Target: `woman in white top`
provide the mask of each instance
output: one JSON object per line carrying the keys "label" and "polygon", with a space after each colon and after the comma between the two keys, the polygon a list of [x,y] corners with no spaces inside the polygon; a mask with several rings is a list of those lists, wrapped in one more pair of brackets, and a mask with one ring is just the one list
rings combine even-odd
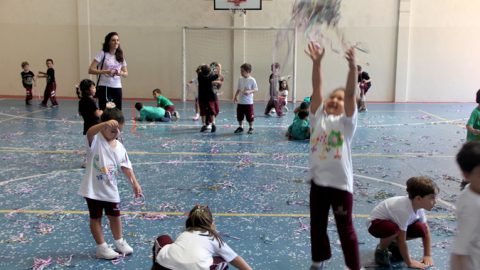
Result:
{"label": "woman in white top", "polygon": [[104,110],[107,102],[111,102],[115,103],[116,107],[121,110],[122,108],[122,90],[121,77],[128,77],[127,64],[124,58],[123,51],[120,46],[119,35],[115,32],[111,32],[105,36],[105,38],[102,49],[95,57],[90,65],[88,73],[91,74],[98,75],[97,90],[96,96],[98,100],[100,110]]}
{"label": "woman in white top", "polygon": [[208,206],[196,205],[190,212],[186,222],[186,231],[180,234],[174,243],[169,235],[165,235],[159,236],[156,240],[153,248],[154,262],[152,270],[207,270],[212,269],[221,270],[228,269],[228,262],[240,270],[251,270],[252,268],[223,241],[215,228],[212,214]]}

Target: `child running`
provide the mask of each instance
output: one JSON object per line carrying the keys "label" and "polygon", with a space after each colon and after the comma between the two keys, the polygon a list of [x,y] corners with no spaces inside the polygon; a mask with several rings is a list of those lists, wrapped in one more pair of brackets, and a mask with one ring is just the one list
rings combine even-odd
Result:
{"label": "child running", "polygon": [[135,104],[135,108],[140,112],[140,117],[136,120],[142,121],[146,120],[147,121],[155,121],[168,122],[172,119],[171,118],[170,112],[167,111],[161,107],[145,106],[142,103],[138,102]]}
{"label": "child running", "polygon": [[[141,196],[142,192],[141,187],[136,178],[125,148],[121,142],[117,139],[124,124],[124,117],[121,111],[116,108],[106,108],[101,116],[102,123],[92,126],[87,132],[87,160],[86,173],[81,184],[78,194],[84,197],[88,206],[90,218],[90,227],[91,233],[97,245],[96,252],[96,257],[103,259],[114,259],[120,256],[120,254],[128,255],[133,253],[132,247],[123,239],[122,226],[120,216],[120,198],[117,183],[120,169],[125,174],[131,184],[136,197]],[[105,241],[103,232],[102,220],[103,210],[108,217],[111,231],[113,235],[116,251],[109,247]]]}
{"label": "child running", "polygon": [[169,112],[171,115],[173,120],[177,121],[180,117],[179,113],[175,110],[175,108],[174,103],[164,96],[162,94],[161,89],[157,88],[153,90],[153,95],[156,100],[157,104],[157,107],[163,108],[164,110]]}
{"label": "child running", "polygon": [[324,264],[332,255],[327,230],[328,220],[330,208],[332,208],[346,264],[351,270],[360,270],[360,263],[357,237],[352,220],[353,190],[353,174],[351,154],[351,142],[356,129],[357,117],[355,100],[356,78],[355,54],[353,48],[347,49],[346,54],[349,70],[345,88],[337,88],[325,99],[323,95],[322,61],[325,51],[318,43],[311,41],[305,51],[313,61],[312,74],[312,83],[313,89],[310,107],[310,121],[312,128],[312,132],[310,140],[311,150],[309,158],[311,183],[310,196],[311,235],[312,263],[310,270],[324,269]]}
{"label": "child running", "polygon": [[[430,179],[426,177],[411,177],[406,183],[408,196],[399,196],[388,198],[377,205],[371,212],[368,224],[368,229],[369,233],[380,240],[375,251],[375,262],[379,265],[385,267],[391,267],[391,260],[404,260],[409,268],[420,269],[424,269],[433,265],[433,261],[431,255],[431,240],[429,227],[426,221],[425,210],[429,211],[434,207],[439,190],[436,184]],[[422,238],[424,252],[422,261],[417,261],[411,258],[408,250],[407,240]]]}
{"label": "child running", "polygon": [[[240,66],[241,72],[241,76],[238,81],[238,85],[237,90],[234,97],[234,103],[238,102],[237,109],[237,120],[239,123],[239,127],[233,133],[241,133],[244,131],[243,126],[243,119],[245,118],[249,125],[249,129],[247,133],[252,135],[253,131],[254,112],[253,99],[253,93],[258,92],[258,87],[255,79],[251,75],[252,67],[249,63],[245,63]],[[240,99],[238,98],[240,95]]]}
{"label": "child running", "polygon": [[240,270],[250,270],[252,269],[241,256],[237,255],[220,236],[216,229],[212,214],[208,206],[196,205],[189,213],[186,223],[186,230],[173,242],[170,236],[164,235],[157,237],[153,249],[153,270],[208,270],[212,269],[221,270],[228,269],[228,262]]}
{"label": "child running", "polygon": [[26,92],[26,96],[25,101],[26,105],[31,105],[31,101],[33,98],[32,90],[34,86],[36,86],[35,74],[30,70],[29,62],[25,61],[21,64],[22,70],[21,75],[23,87],[25,88]]}
{"label": "child running", "polygon": [[54,63],[52,59],[47,59],[46,61],[47,71],[45,72],[40,71],[38,77],[41,78],[46,78],[47,83],[45,88],[43,101],[41,102],[40,106],[45,107],[47,107],[47,103],[50,98],[51,103],[52,103],[51,107],[57,107],[58,103],[56,97],[56,86],[55,71],[53,67]]}
{"label": "child running", "polygon": [[461,170],[464,177],[470,183],[460,195],[457,200],[456,207],[456,214],[458,226],[457,234],[452,244],[451,259],[451,270],[455,270],[459,269],[466,270],[473,270],[480,269],[480,220],[478,216],[480,212],[480,140],[466,142],[457,155],[456,160]]}

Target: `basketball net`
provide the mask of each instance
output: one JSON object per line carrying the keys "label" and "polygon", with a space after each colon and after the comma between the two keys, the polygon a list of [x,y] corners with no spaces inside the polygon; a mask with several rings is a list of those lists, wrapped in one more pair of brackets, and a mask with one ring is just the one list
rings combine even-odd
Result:
{"label": "basketball net", "polygon": [[246,0],[228,0],[228,2],[233,3],[235,7],[231,8],[230,10],[232,13],[234,15],[238,13],[241,16],[246,15],[246,10],[242,8],[240,8],[240,4],[248,1]]}

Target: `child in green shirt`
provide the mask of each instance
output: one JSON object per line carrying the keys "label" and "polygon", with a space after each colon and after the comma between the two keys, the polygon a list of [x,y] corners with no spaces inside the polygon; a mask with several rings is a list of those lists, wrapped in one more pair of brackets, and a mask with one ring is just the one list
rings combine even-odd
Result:
{"label": "child in green shirt", "polygon": [[167,111],[171,114],[173,120],[177,121],[180,117],[179,113],[175,110],[175,108],[174,103],[164,96],[162,94],[161,89],[157,88],[153,90],[153,95],[156,100],[157,104],[157,107],[160,107]]}
{"label": "child in green shirt", "polygon": [[155,121],[168,122],[171,120],[171,116],[169,112],[164,109],[160,107],[147,106],[143,106],[143,104],[139,102],[135,103],[135,107],[140,113],[140,117],[136,119],[143,122],[143,120],[150,121]]}

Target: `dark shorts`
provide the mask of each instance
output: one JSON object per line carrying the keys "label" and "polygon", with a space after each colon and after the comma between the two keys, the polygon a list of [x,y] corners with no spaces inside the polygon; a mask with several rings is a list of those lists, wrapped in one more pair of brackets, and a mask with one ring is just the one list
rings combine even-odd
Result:
{"label": "dark shorts", "polygon": [[88,198],[85,197],[89,211],[90,218],[92,219],[96,219],[101,218],[103,214],[104,209],[107,216],[118,217],[120,216],[120,203],[115,203],[103,201],[96,200]]}
{"label": "dark shorts", "polygon": [[249,122],[249,123],[254,121],[254,108],[253,104],[238,104],[237,107],[237,119],[239,122],[243,121],[244,117],[246,118],[247,122]]}
{"label": "dark shorts", "polygon": [[165,108],[165,112],[166,111],[173,113],[175,110],[175,106],[171,105],[167,105],[169,106],[165,106],[164,110]]}
{"label": "dark shorts", "polygon": [[[389,220],[381,220],[377,219],[372,221],[368,229],[369,233],[373,236],[377,238],[386,238],[396,234],[400,232],[398,225],[393,222]],[[416,221],[407,227],[407,239],[419,238],[423,238],[426,236],[427,232],[426,224],[420,221]]]}
{"label": "dark shorts", "polygon": [[218,101],[199,101],[200,113],[201,116],[217,116],[219,112],[219,108]]}

